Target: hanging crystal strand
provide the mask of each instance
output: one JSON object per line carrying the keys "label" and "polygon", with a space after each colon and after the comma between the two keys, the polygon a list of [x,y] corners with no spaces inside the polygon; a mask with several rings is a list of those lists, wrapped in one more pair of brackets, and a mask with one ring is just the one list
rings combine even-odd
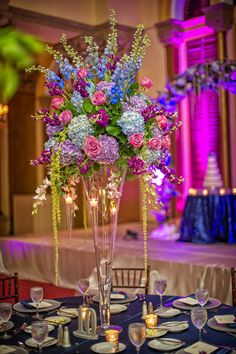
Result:
{"label": "hanging crystal strand", "polygon": [[67,225],[69,238],[71,241],[72,237],[73,220],[73,205],[72,203],[68,203],[66,199],[65,204],[67,220]]}

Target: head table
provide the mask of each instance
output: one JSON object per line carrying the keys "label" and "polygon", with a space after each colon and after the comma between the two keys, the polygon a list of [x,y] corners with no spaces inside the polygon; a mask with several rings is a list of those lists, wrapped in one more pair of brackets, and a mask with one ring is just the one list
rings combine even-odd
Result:
{"label": "head table", "polygon": [[[125,344],[127,348],[123,353],[135,354],[136,350],[129,340],[128,335],[128,327],[130,323],[139,322],[144,322],[141,318],[142,314],[142,301],[137,300],[129,304],[127,311],[120,313],[122,314],[111,315],[111,324],[116,324],[122,326],[123,330],[119,337],[119,341]],[[43,349],[44,354],[62,353],[69,354],[75,353],[86,354],[93,353],[90,348],[94,343],[105,341],[105,337],[99,337],[98,341],[86,340],[74,336],[72,332],[78,328],[78,321],[76,317],[68,325],[70,333],[71,347],[67,348],[60,347],[56,345]],[[160,318],[158,320],[158,324],[169,321],[189,321],[189,328],[181,333],[167,333],[164,337],[180,339],[185,342],[184,348],[198,341],[198,331],[191,322],[190,311],[186,313],[182,313],[177,316],[168,319]],[[226,347],[231,350],[236,349],[236,338],[226,333],[210,329],[206,324],[205,327],[206,333],[203,333],[202,340],[207,343],[217,346],[222,348],[213,353],[221,353],[232,352],[230,351],[224,351],[222,347]],[[236,308],[223,304],[215,310],[208,310],[208,318],[210,318],[217,314],[236,314]],[[18,341],[25,342],[26,339],[30,338],[30,335],[22,331],[8,340],[1,341],[1,344],[10,345],[16,345]],[[66,298],[58,299],[64,306],[77,308],[82,302],[82,297],[70,297]],[[29,324],[35,320],[29,315],[26,317],[21,317],[14,312],[11,319],[14,323],[14,328],[18,328],[22,323],[26,322]],[[147,304],[150,300],[153,303],[154,309],[160,304],[159,296],[155,295],[150,295],[146,296]],[[173,301],[180,297],[175,296],[163,296],[163,304],[171,307]],[[147,339],[141,349],[141,354],[150,353],[154,353],[155,350],[148,348],[148,339]],[[51,336],[57,338],[57,328],[55,327],[54,331],[49,334]],[[98,304],[94,303],[92,306],[98,314]],[[55,314],[50,313],[50,317]],[[46,317],[46,313],[42,314]]]}

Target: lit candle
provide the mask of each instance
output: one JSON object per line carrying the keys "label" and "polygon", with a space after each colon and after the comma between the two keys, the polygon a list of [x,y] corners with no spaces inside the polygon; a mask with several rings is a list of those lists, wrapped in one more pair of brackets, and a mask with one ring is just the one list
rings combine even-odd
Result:
{"label": "lit candle", "polygon": [[119,338],[119,331],[117,330],[106,330],[105,334],[106,338],[107,343],[108,342],[112,342],[118,344]]}
{"label": "lit candle", "polygon": [[145,321],[147,329],[148,328],[154,328],[157,324],[157,320],[158,318],[156,314],[149,314],[145,316]]}
{"label": "lit candle", "polygon": [[202,191],[202,195],[207,196],[208,195],[208,191],[209,190],[205,189]]}
{"label": "lit candle", "polygon": [[232,188],[232,194],[236,194],[236,188]]}
{"label": "lit candle", "polygon": [[226,192],[225,188],[220,188],[219,193],[220,195],[224,195]]}
{"label": "lit candle", "polygon": [[111,208],[110,212],[111,210],[111,214],[115,214],[117,212],[117,208],[115,207],[111,207]]}
{"label": "lit candle", "polygon": [[69,205],[73,203],[73,201],[72,197],[68,195],[67,197],[66,195],[65,202],[68,206]]}
{"label": "lit candle", "polygon": [[81,305],[80,307],[82,310],[82,316],[83,322],[85,320],[86,316],[86,312],[88,308],[87,306]]}
{"label": "lit candle", "polygon": [[91,198],[90,201],[90,206],[93,207],[97,207],[98,205],[98,199],[96,198]]}

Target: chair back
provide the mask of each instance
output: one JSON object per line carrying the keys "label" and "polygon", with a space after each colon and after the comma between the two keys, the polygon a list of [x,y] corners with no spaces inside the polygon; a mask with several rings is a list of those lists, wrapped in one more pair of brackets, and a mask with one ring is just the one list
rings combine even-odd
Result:
{"label": "chair back", "polygon": [[231,276],[232,292],[232,305],[235,306],[236,306],[236,268],[231,268]]}
{"label": "chair back", "polygon": [[148,294],[150,275],[150,266],[148,266],[147,273],[147,277],[145,280],[145,269],[143,268],[113,268],[112,271],[112,289],[118,288],[135,289],[144,289],[145,294]]}
{"label": "chair back", "polygon": [[0,278],[0,301],[6,301],[12,299],[13,299],[14,303],[18,302],[19,301],[18,286],[18,273],[14,273],[14,276],[5,276],[2,278]]}

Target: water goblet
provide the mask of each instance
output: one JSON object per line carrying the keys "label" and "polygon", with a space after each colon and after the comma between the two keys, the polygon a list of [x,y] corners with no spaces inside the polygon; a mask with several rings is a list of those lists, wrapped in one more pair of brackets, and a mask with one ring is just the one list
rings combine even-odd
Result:
{"label": "water goblet", "polygon": [[79,282],[78,280],[76,287],[82,295],[83,297],[83,305],[86,305],[85,297],[88,291],[89,287],[89,280],[85,278],[81,279],[79,279]]}
{"label": "water goblet", "polygon": [[144,323],[132,323],[131,325],[130,323],[128,330],[129,338],[131,342],[136,348],[136,352],[139,353],[140,351],[140,349],[144,342],[146,338],[146,327]]}
{"label": "water goblet", "polygon": [[156,292],[160,297],[160,308],[163,308],[163,305],[162,298],[167,288],[167,280],[163,278],[161,279],[157,279],[155,283],[155,288]]}
{"label": "water goblet", "polygon": [[209,294],[208,289],[204,288],[198,288],[200,289],[196,289],[195,296],[200,305],[203,306],[206,304],[209,298]]}
{"label": "water goblet", "polygon": [[199,341],[203,340],[202,339],[202,330],[207,321],[208,316],[207,311],[204,307],[197,307],[191,310],[191,318],[192,322],[197,329],[198,327],[199,333]]}
{"label": "water goblet", "polygon": [[38,310],[39,304],[42,301],[43,297],[43,288],[41,287],[32,287],[30,290],[30,295],[31,299],[34,303],[36,307],[36,314],[33,316],[31,317],[39,319],[42,317],[39,314]]}
{"label": "water goblet", "polygon": [[12,337],[8,334],[7,333],[7,323],[10,318],[12,314],[12,304],[7,302],[2,302],[4,303],[0,303],[0,318],[3,322],[4,326],[4,334],[0,336],[1,339],[9,339]]}
{"label": "water goblet", "polygon": [[32,338],[36,341],[40,354],[42,351],[42,345],[48,335],[48,323],[45,321],[36,321],[31,324],[31,330]]}

